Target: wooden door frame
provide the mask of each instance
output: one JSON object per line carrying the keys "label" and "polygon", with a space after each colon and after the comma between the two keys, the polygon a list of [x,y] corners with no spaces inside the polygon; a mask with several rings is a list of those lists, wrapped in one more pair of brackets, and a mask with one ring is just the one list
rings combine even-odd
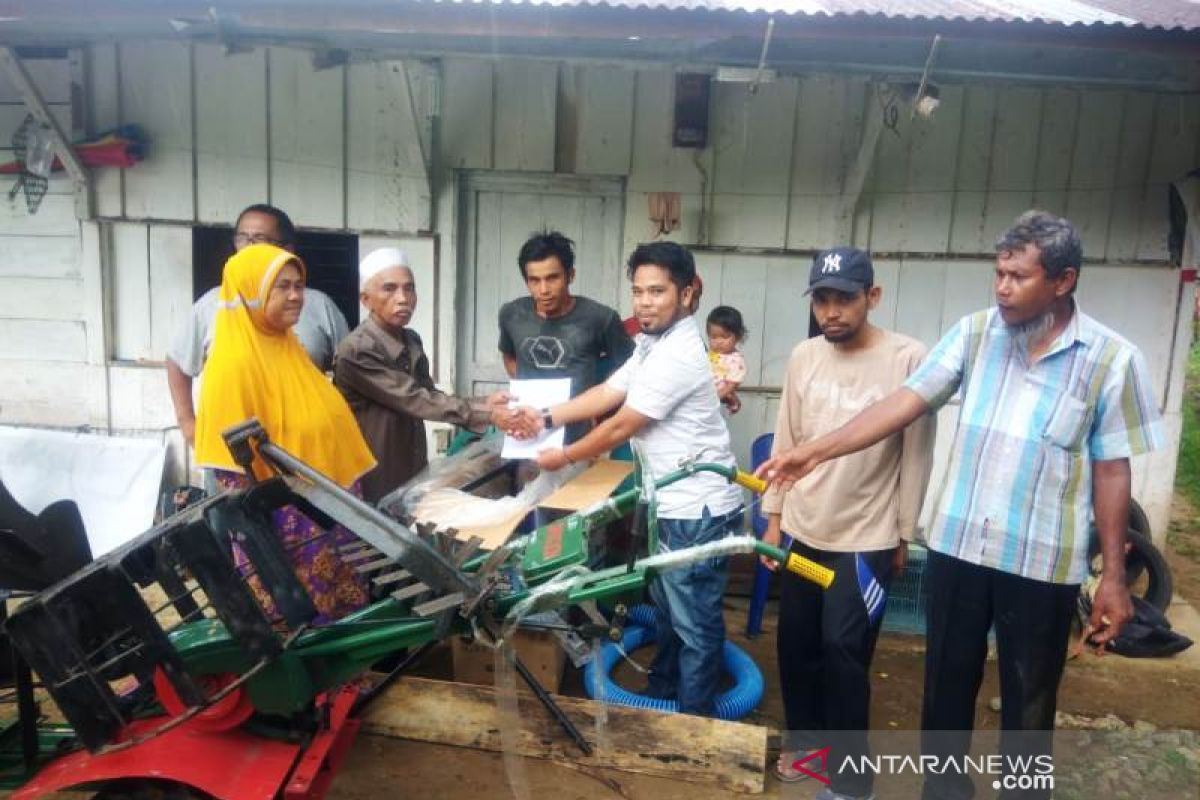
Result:
{"label": "wooden door frame", "polygon": [[624,207],[626,196],[625,178],[621,176],[583,176],[555,173],[521,172],[501,172],[486,170],[460,170],[456,176],[456,212],[459,223],[457,227],[455,278],[455,308],[464,328],[455,338],[455,390],[465,396],[472,394],[472,349],[474,345],[475,310],[470,303],[472,286],[468,259],[474,252],[473,244],[476,216],[471,204],[473,195],[479,191],[539,193],[548,191],[583,196],[595,196],[618,201],[621,211],[618,217],[618,252],[624,243]]}

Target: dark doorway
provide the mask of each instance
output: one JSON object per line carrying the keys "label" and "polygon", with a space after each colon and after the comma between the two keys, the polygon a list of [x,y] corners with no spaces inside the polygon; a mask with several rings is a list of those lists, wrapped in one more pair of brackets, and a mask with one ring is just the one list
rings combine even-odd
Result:
{"label": "dark doorway", "polygon": [[[358,238],[356,234],[297,231],[297,253],[307,266],[307,284],[327,294],[342,312],[352,330],[359,323],[358,277]],[[233,254],[232,229],[224,226],[215,227],[193,227],[193,298],[197,299],[212,287],[219,285],[224,262]]]}

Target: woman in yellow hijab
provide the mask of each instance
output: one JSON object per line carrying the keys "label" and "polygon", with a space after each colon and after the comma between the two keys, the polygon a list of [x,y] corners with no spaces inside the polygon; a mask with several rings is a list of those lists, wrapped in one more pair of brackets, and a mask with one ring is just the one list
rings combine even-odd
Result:
{"label": "woman in yellow hijab", "polygon": [[[255,244],[242,250],[226,261],[211,351],[205,364],[196,427],[197,466],[216,469],[218,483],[225,488],[244,486],[248,481],[221,438],[221,431],[252,417],[258,418],[272,441],[343,486],[357,491],[357,480],[376,463],[344,398],[314,365],[291,329],[298,319],[304,300],[305,266],[295,255],[272,245]],[[340,558],[337,547],[354,540],[340,525],[321,538],[319,527],[292,506],[273,512],[273,526],[289,552],[298,578],[307,588],[319,612],[318,622],[333,620],[368,603],[367,587],[355,570]],[[255,578],[249,580],[267,614],[275,614],[274,604]],[[258,459],[251,465],[257,478],[269,477],[271,471]],[[240,567],[247,561],[235,545],[235,557]]]}

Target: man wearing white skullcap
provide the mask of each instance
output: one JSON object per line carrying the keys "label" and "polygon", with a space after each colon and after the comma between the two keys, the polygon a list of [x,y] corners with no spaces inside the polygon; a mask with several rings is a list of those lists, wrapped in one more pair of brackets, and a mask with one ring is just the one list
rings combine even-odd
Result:
{"label": "man wearing white skullcap", "polygon": [[501,391],[485,398],[458,398],[436,389],[420,336],[408,327],[418,302],[415,280],[404,251],[393,247],[376,249],[360,262],[360,299],[370,315],[340,343],[335,357],[334,381],[351,406],[362,431],[379,464],[362,479],[363,497],[372,504],[417,474],[428,463],[424,420],[448,422],[480,431],[490,422],[503,426],[508,420],[507,395]]}

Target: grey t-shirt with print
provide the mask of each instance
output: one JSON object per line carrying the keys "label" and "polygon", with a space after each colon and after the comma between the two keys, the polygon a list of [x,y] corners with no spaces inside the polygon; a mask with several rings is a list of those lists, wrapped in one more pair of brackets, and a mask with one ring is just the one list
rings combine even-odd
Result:
{"label": "grey t-shirt with print", "polygon": [[[571,397],[576,396],[599,383],[624,363],[633,349],[633,342],[624,331],[621,319],[615,310],[585,297],[576,296],[574,308],[563,316],[547,319],[537,314],[531,297],[525,296],[505,304],[499,311],[499,348],[502,353],[516,359],[518,379],[567,378],[572,380]],[[584,422],[568,426],[566,437],[568,443],[581,438],[590,428],[590,423]]]}

